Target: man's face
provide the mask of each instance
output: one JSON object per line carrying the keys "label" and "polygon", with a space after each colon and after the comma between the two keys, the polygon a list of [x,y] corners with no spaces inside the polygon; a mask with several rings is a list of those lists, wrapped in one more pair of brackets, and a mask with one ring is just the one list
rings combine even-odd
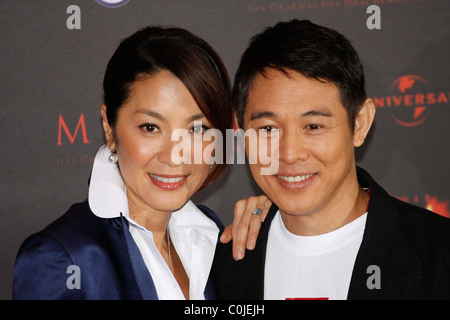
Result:
{"label": "man's face", "polygon": [[[269,69],[264,76],[258,74],[249,92],[248,101],[244,117],[244,129],[255,129],[259,135],[266,135],[261,141],[268,139],[279,139],[279,148],[275,157],[279,162],[278,172],[273,175],[261,175],[261,163],[250,164],[253,177],[261,188],[279,208],[284,215],[303,216],[323,211],[340,209],[340,202],[345,202],[349,192],[354,194],[356,179],[355,170],[354,147],[357,143],[348,123],[346,110],[340,102],[338,89],[334,84],[321,82],[307,78],[294,71],[289,71],[289,77],[275,69]],[[246,152],[250,147],[246,145]]]}

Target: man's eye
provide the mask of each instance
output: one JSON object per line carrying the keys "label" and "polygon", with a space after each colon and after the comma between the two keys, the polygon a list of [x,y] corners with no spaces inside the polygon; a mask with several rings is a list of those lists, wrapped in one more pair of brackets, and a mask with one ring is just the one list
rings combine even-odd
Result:
{"label": "man's eye", "polygon": [[149,133],[153,133],[159,130],[159,129],[155,124],[151,124],[147,123],[145,124],[143,124],[138,127],[142,128],[145,132]]}
{"label": "man's eye", "polygon": [[306,128],[311,131],[316,131],[322,128],[322,126],[317,124],[311,124],[306,127]]}
{"label": "man's eye", "polygon": [[259,130],[265,133],[272,133],[277,131],[278,129],[276,127],[272,126],[262,126],[264,127],[260,127]]}

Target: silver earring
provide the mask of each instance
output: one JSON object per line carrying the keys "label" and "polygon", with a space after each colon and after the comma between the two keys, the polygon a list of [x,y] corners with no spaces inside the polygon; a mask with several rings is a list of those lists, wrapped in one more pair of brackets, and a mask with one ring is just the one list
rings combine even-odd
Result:
{"label": "silver earring", "polygon": [[116,164],[118,161],[118,157],[116,153],[110,150],[110,154],[108,158],[108,161],[112,164]]}
{"label": "silver earring", "polygon": [[215,165],[215,161],[213,159],[213,161],[210,165],[209,172],[210,174],[213,169]]}

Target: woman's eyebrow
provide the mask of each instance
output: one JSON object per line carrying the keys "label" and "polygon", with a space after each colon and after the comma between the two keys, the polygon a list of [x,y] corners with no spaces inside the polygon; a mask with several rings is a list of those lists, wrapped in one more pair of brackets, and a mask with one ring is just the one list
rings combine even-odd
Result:
{"label": "woman's eyebrow", "polygon": [[205,118],[204,114],[203,113],[199,113],[199,114],[194,115],[188,118],[187,122],[190,122],[204,118]]}
{"label": "woman's eyebrow", "polygon": [[[140,109],[134,112],[137,113],[142,113],[161,120],[167,122],[167,118],[161,114],[157,112],[149,110],[144,109]],[[203,113],[199,113],[189,117],[189,118],[185,121],[189,123],[190,122],[204,118],[206,118],[205,117]]]}
{"label": "woman's eyebrow", "polygon": [[138,109],[140,110],[136,110],[135,113],[142,113],[150,116],[161,120],[162,121],[167,121],[167,119],[162,115],[156,112],[150,110],[142,109]]}

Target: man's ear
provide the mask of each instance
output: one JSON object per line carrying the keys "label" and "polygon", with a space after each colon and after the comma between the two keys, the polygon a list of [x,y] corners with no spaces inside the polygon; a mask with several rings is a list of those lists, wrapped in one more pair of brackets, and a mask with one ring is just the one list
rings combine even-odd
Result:
{"label": "man's ear", "polygon": [[374,120],[375,114],[375,106],[372,99],[367,98],[361,107],[355,119],[355,126],[353,138],[353,143],[355,147],[359,147],[363,144],[371,127]]}
{"label": "man's ear", "polygon": [[107,111],[106,113],[107,107],[103,104],[101,107],[102,123],[105,135],[105,139],[108,146],[111,151],[115,151],[117,149],[116,148],[113,129],[109,124],[107,117]]}

